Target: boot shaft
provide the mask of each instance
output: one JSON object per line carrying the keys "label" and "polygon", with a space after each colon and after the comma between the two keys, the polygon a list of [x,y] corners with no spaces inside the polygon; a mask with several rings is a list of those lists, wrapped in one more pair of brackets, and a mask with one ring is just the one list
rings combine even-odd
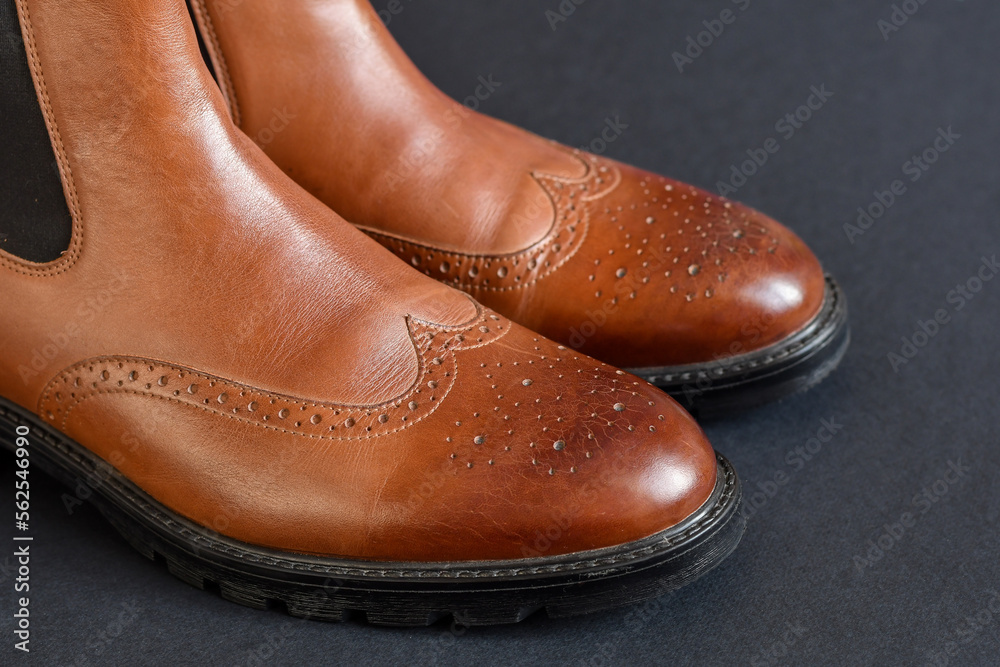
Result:
{"label": "boot shaft", "polygon": [[[0,394],[29,407],[35,406],[45,385],[60,371],[89,358],[119,354],[157,358],[241,379],[257,386],[322,395],[341,377],[365,378],[373,372],[369,359],[382,358],[380,370],[399,369],[392,381],[335,388],[343,400],[374,403],[397,394],[414,378],[415,357],[404,319],[408,314],[443,323],[468,321],[476,312],[470,300],[414,273],[291,182],[230,120],[225,103],[202,59],[186,6],[181,0],[106,0],[87,2],[17,0],[26,54],[73,221],[69,249],[52,262],[39,264],[8,253],[0,255],[0,309],[6,322],[0,333]],[[276,348],[293,351],[275,359]]]}

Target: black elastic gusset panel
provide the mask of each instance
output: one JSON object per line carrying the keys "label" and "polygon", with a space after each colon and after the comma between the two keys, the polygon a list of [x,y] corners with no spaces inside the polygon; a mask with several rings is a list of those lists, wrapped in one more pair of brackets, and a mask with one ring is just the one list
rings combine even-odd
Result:
{"label": "black elastic gusset panel", "polygon": [[66,201],[54,153],[32,81],[14,0],[0,0],[0,248],[20,258],[35,262],[48,262],[59,258],[69,247],[72,233],[72,219]]}
{"label": "black elastic gusset panel", "polygon": [[201,54],[206,65],[213,78],[218,82],[218,81],[210,55],[200,30],[191,5],[189,0],[187,1],[190,18],[194,26]]}

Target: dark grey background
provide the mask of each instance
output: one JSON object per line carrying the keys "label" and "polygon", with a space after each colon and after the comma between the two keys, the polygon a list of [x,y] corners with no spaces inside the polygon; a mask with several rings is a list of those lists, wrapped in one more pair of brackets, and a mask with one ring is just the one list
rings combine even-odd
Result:
{"label": "dark grey background", "polygon": [[[56,485],[34,478],[33,661],[39,664],[491,664],[998,664],[1000,658],[1000,539],[1000,454],[997,446],[1000,280],[989,282],[958,311],[948,292],[976,275],[983,258],[1000,254],[998,83],[1000,7],[982,0],[927,0],[907,23],[884,39],[877,23],[892,13],[889,3],[773,0],[693,2],[587,0],[553,30],[544,12],[559,9],[559,0],[454,1],[404,0],[389,26],[427,75],[457,99],[474,93],[479,75],[502,83],[481,110],[578,147],[592,142],[610,116],[629,126],[605,154],[712,189],[770,136],[782,147],[735,196],[792,226],[814,249],[848,293],[855,342],[837,375],[809,393],[706,428],[715,446],[731,458],[758,504],[740,549],[711,575],[658,604],[566,621],[535,617],[517,626],[450,632],[446,625],[418,631],[294,621],[275,613],[254,612],[190,588],[138,556],[89,507],[66,512]],[[961,137],[867,232],[850,243],[843,226],[902,174],[903,163],[932,144],[939,128],[950,128]],[[681,74],[671,55],[728,7],[739,17]],[[897,373],[886,358],[941,308],[951,320]],[[773,127],[823,84],[834,96],[787,141]],[[843,427],[800,469],[786,457],[817,434],[825,418]],[[950,463],[967,471],[931,491],[939,501],[924,505],[913,498],[949,474]],[[0,556],[2,599],[10,599],[10,559],[4,546]],[[879,561],[858,567],[879,536],[889,547]],[[10,659],[11,622],[6,611],[0,658]],[[12,513],[12,484],[4,483],[0,515]],[[902,532],[893,526],[906,511],[915,517]],[[779,488],[765,484],[780,471],[789,477]],[[2,478],[13,479],[9,457]]]}

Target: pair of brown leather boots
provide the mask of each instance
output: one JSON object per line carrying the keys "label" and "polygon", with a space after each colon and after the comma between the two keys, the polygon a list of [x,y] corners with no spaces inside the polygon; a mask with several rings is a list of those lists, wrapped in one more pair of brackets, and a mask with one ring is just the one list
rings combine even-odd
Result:
{"label": "pair of brown leather boots", "polygon": [[[844,298],[807,247],[792,232],[755,211],[684,184],[556,144],[472,111],[438,92],[409,62],[365,0],[193,0],[197,30],[183,0],[3,0],[16,7],[27,65],[66,201],[66,243],[48,258],[0,250],[0,425],[6,445],[89,496],[135,547],[195,586],[217,585],[225,598],[259,608],[278,603],[294,615],[333,620],[361,610],[374,624],[426,624],[446,614],[467,625],[515,622],[543,607],[553,617],[574,615],[658,596],[705,573],[733,551],[743,532],[738,478],[681,405],[707,415],[747,407],[813,385],[832,371],[848,344]],[[212,72],[198,48],[201,34]]]}

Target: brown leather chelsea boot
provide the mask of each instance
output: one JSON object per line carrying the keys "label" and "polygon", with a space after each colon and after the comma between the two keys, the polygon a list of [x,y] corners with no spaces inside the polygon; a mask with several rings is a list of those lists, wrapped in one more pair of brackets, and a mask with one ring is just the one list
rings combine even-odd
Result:
{"label": "brown leather chelsea boot", "polygon": [[[528,331],[462,293],[419,274],[321,204],[284,175],[233,123],[204,63],[183,0],[15,0],[0,0],[0,18],[23,34],[23,42],[5,39],[3,68],[3,142],[20,141],[14,165],[4,152],[0,246],[0,441],[18,457],[19,488],[28,489],[38,469],[50,472],[95,504],[135,548],[193,586],[217,588],[228,599],[261,609],[277,603],[295,616],[334,620],[359,610],[374,624],[426,624],[445,614],[467,624],[514,623],[537,609],[562,617],[639,601],[684,584],[715,566],[735,548],[744,528],[737,475],[678,404],[644,381]],[[32,516],[25,510],[21,529],[30,535]]]}
{"label": "brown leather chelsea boot", "polygon": [[366,0],[193,0],[192,4],[219,81],[236,122],[286,172],[325,203],[422,272],[469,293],[484,304],[543,335],[632,372],[666,389],[687,407],[705,414],[751,406],[811,386],[830,373],[844,354],[849,340],[844,296],[804,243],[786,228],[756,211],[690,186],[610,160],[569,149],[474,112],[442,95],[407,59]]}

